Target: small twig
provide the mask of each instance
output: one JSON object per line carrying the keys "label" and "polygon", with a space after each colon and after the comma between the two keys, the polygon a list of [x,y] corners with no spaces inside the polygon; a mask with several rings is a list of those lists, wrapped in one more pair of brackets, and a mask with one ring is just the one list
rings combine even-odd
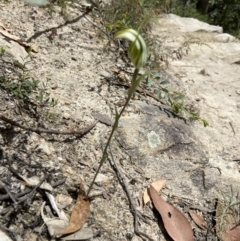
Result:
{"label": "small twig", "polygon": [[17,122],[10,119],[2,115],[0,115],[0,120],[2,120],[12,125],[20,128],[25,130],[35,132],[39,134],[40,133],[60,134],[67,135],[78,135],[82,136],[89,132],[97,123],[99,121],[96,121],[90,125],[86,127],[81,130],[73,131],[65,131],[51,130],[39,128],[29,127],[23,125],[18,123]]}
{"label": "small twig", "polygon": [[[9,193],[4,195],[0,195],[0,201],[8,200],[10,197],[10,195],[8,194],[11,194],[14,199],[19,199],[19,198],[28,194],[33,191],[32,190],[32,189],[29,188],[24,191],[20,193],[15,194],[11,193]],[[58,186],[63,184],[66,180],[67,179],[62,179],[64,180],[60,180],[51,185],[54,189],[55,188]]]}
{"label": "small twig", "polygon": [[6,192],[9,198],[13,201],[15,207],[17,204],[17,202],[13,196],[4,183],[0,180],[0,187],[2,187]]}
{"label": "small twig", "polygon": [[3,217],[4,218],[8,218],[14,211],[14,209],[11,205],[8,211]]}
{"label": "small twig", "polygon": [[66,179],[66,178],[59,180],[52,184],[51,186],[54,188],[56,188],[56,187],[61,185],[65,183]]}
{"label": "small twig", "polygon": [[[11,193],[11,195],[15,198],[13,199],[18,199],[18,198],[27,194],[31,192],[32,190],[33,189],[28,189],[23,192],[16,194]],[[9,193],[8,194],[2,195],[0,197],[0,201],[8,200],[10,198]]]}
{"label": "small twig", "polygon": [[236,134],[235,130],[232,123],[230,120],[229,125],[230,125],[232,130],[234,134],[235,136]]}
{"label": "small twig", "polygon": [[31,192],[26,195],[25,197],[21,198],[18,199],[18,204],[19,204],[27,200],[28,202],[32,199],[36,192],[37,188],[39,188],[42,184],[46,178],[45,175],[39,182],[31,191]]}
{"label": "small twig", "polygon": [[29,38],[27,38],[29,39],[25,41],[28,43],[32,41],[32,40],[37,38],[41,36],[41,35],[52,31],[53,30],[63,28],[65,26],[70,25],[68,24],[73,24],[77,22],[92,11],[92,10],[91,6],[90,8],[86,9],[86,12],[72,20],[68,20],[64,23],[59,25],[60,26],[54,27],[40,31],[39,31],[35,33]]}
{"label": "small twig", "polygon": [[140,231],[139,232],[138,223],[138,218],[142,219],[145,222],[149,224],[144,217],[136,208],[134,204],[134,202],[127,185],[125,177],[118,167],[113,155],[111,147],[111,142],[109,146],[109,147],[111,158],[109,158],[109,161],[111,165],[115,171],[119,180],[119,181],[123,188],[126,194],[130,204],[130,210],[134,217],[134,231],[136,235],[140,237],[144,237],[150,240],[151,241],[155,241],[147,235],[147,234]]}

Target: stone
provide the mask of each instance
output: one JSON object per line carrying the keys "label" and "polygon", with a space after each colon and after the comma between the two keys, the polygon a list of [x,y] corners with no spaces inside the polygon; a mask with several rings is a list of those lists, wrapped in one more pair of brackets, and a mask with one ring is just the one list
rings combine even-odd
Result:
{"label": "stone", "polygon": [[235,37],[231,35],[226,33],[221,33],[223,34],[218,34],[214,36],[216,40],[221,42],[225,42],[228,43],[226,42],[231,42],[237,39]]}
{"label": "stone", "polygon": [[6,41],[3,35],[0,34],[0,44],[1,48],[3,48],[5,52],[3,56],[5,56],[4,59],[7,55],[14,60],[10,62],[17,61],[22,64],[23,64],[30,60],[29,59],[28,54],[24,48],[16,42],[12,40]]}
{"label": "stone", "polygon": [[106,176],[106,175],[99,173],[96,178],[95,183],[99,185],[107,185],[109,181],[109,177]]}
{"label": "stone", "polygon": [[72,203],[73,199],[69,196],[62,194],[58,194],[56,197],[56,203],[58,207],[58,208],[63,209],[70,205]]}
{"label": "stone", "polygon": [[[158,21],[159,21],[159,25],[161,26],[161,32],[175,32],[177,29],[177,32],[186,32],[184,33],[190,32],[194,32],[198,31],[209,32],[222,33],[223,31],[222,27],[210,25],[208,23],[202,22],[198,20],[193,18],[181,17],[174,14],[166,14],[168,15],[164,15],[164,17],[160,17]],[[155,28],[153,31],[154,32]]]}
{"label": "stone", "polygon": [[200,197],[205,189],[201,166],[208,164],[208,154],[204,149],[202,144],[194,134],[189,126],[185,124],[183,120],[176,118],[169,118],[166,113],[149,104],[138,101],[133,102],[140,112],[152,109],[156,111],[151,114],[138,115],[129,117],[124,117],[120,120],[117,138],[118,141],[128,154],[133,162],[144,170],[146,176],[151,176],[152,180],[157,180],[160,178],[165,178],[169,187],[173,188],[176,195],[184,196],[193,195]]}

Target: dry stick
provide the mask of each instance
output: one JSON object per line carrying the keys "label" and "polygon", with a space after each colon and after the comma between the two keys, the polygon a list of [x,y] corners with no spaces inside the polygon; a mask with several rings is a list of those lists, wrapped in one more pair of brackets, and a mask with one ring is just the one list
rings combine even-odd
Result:
{"label": "dry stick", "polygon": [[45,181],[46,177],[44,176],[39,182],[31,191],[31,192],[24,197],[23,198],[19,198],[18,200],[18,204],[23,203],[21,202],[27,201],[29,202],[34,196],[36,192],[37,189],[41,186],[44,181]]}
{"label": "dry stick", "polygon": [[86,127],[81,130],[73,131],[65,131],[51,130],[39,128],[29,127],[22,125],[2,115],[0,115],[0,120],[2,120],[14,126],[16,126],[22,129],[29,131],[35,132],[39,134],[40,133],[60,134],[67,135],[72,135],[70,134],[76,135],[80,135],[82,136],[89,132],[98,122],[99,121],[96,121],[90,125]]}
{"label": "dry stick", "polygon": [[3,182],[0,180],[0,187],[2,187],[6,192],[9,198],[13,201],[15,207],[17,204],[17,202],[14,197]]}
{"label": "dry stick", "polygon": [[[20,193],[15,194],[11,193],[12,197],[18,200],[21,197],[30,193],[31,191],[32,193],[32,189],[28,188],[28,189]],[[67,179],[63,179],[58,181],[57,181],[51,185],[54,189],[55,188],[58,186],[63,184],[66,180]],[[9,194],[4,194],[6,195],[1,195],[0,197],[0,201],[8,200],[10,198]]]}
{"label": "dry stick", "polygon": [[43,34],[47,33],[48,32],[53,31],[57,29],[59,29],[70,24],[76,23],[77,22],[86,15],[90,13],[92,10],[91,6],[90,8],[87,9],[86,12],[76,18],[72,20],[68,20],[64,23],[59,25],[60,26],[54,27],[40,31],[37,32],[32,35],[34,36],[32,36],[27,40],[26,41],[27,43],[32,41],[32,40],[37,38]]}
{"label": "dry stick", "polygon": [[138,218],[142,219],[144,222],[148,223],[140,212],[136,209],[135,205],[127,185],[125,176],[124,175],[120,170],[118,167],[113,155],[111,147],[111,143],[110,142],[109,147],[111,158],[109,158],[109,161],[111,165],[115,171],[119,180],[119,181],[123,188],[128,198],[130,205],[130,210],[134,217],[134,231],[137,236],[142,237],[142,236],[150,240],[151,241],[155,241],[147,235],[147,234],[140,231],[139,232],[138,223]]}

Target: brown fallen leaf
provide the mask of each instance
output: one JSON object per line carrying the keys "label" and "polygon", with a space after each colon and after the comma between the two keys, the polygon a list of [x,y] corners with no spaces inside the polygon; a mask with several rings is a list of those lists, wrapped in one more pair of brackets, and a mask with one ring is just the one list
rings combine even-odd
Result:
{"label": "brown fallen leaf", "polygon": [[169,204],[160,197],[158,193],[153,186],[150,186],[149,191],[151,198],[156,209],[157,209],[161,216],[166,230],[171,238],[175,241],[193,241],[193,232],[189,222],[187,219],[180,211]]}
{"label": "brown fallen leaf", "polygon": [[228,207],[226,210],[226,207],[218,200],[217,206],[216,209],[216,232],[219,237],[224,241],[240,241],[240,225],[236,226],[236,221],[240,221],[234,218],[234,215],[236,218],[236,209],[235,211],[234,207]]}
{"label": "brown fallen leaf", "polygon": [[30,48],[33,50],[31,51],[38,52],[36,48],[32,46],[28,43],[24,41],[20,38],[16,36],[11,34],[7,31],[3,29],[0,28],[0,33],[6,37],[17,42],[24,47]]}
{"label": "brown fallen leaf", "polygon": [[80,183],[80,189],[76,203],[72,211],[69,223],[69,225],[59,234],[62,235],[73,233],[81,229],[85,223],[87,218],[90,211],[90,203],[86,196],[83,185],[84,184]]}
{"label": "brown fallen leaf", "polygon": [[223,234],[222,234],[221,238],[225,241],[240,241],[240,226],[236,226],[236,227],[230,230],[228,230]]}
{"label": "brown fallen leaf", "polygon": [[189,210],[189,213],[191,217],[197,226],[204,230],[208,229],[207,228],[206,222],[204,221],[203,217],[202,217],[192,210]]}
{"label": "brown fallen leaf", "polygon": [[[150,184],[155,188],[155,190],[158,192],[163,188],[166,183],[166,180],[165,179],[161,179],[161,180],[156,181]],[[143,195],[143,200],[145,206],[150,200],[150,198],[148,193],[148,189],[146,188]]]}

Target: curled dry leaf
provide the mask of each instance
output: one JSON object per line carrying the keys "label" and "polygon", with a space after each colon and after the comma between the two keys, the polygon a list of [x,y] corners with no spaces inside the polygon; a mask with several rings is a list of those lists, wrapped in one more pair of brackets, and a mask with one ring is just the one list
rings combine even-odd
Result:
{"label": "curled dry leaf", "polygon": [[68,221],[67,220],[63,220],[56,218],[51,218],[47,217],[44,213],[44,209],[45,203],[44,201],[41,207],[41,216],[48,229],[49,234],[53,237],[58,235],[61,231],[67,227],[68,223]]}
{"label": "curled dry leaf", "polygon": [[197,226],[204,230],[208,229],[205,227],[207,227],[206,223],[203,218],[204,217],[202,217],[192,210],[189,210],[189,214]]}
{"label": "curled dry leaf", "polygon": [[175,241],[193,241],[193,232],[189,222],[185,216],[178,210],[169,204],[160,197],[158,193],[153,186],[150,186],[149,191],[151,198],[156,209],[157,209],[161,216],[164,224],[164,226],[170,237]]}
{"label": "curled dry leaf", "polygon": [[77,201],[72,211],[69,224],[60,234],[61,235],[63,235],[73,233],[81,229],[85,223],[87,218],[90,211],[90,203],[85,194],[85,192],[82,183],[80,185],[80,190],[78,196]]}
{"label": "curled dry leaf", "polygon": [[[165,179],[161,179],[161,180],[156,181],[150,184],[155,188],[155,190],[158,192],[163,188],[166,183],[166,180]],[[145,206],[150,200],[150,198],[148,193],[148,189],[146,188],[143,195],[143,200]]]}
{"label": "curled dry leaf", "polygon": [[55,211],[58,216],[61,220],[64,220],[68,222],[68,218],[66,216],[64,212],[59,211],[59,210],[54,197],[53,195],[47,192],[45,192],[45,193],[48,198],[53,210]]}
{"label": "curled dry leaf", "polygon": [[94,235],[92,230],[88,228],[84,228],[84,227],[82,228],[78,231],[72,234],[62,237],[61,240],[78,240],[76,241],[82,240],[86,240],[92,238],[93,236]]}

